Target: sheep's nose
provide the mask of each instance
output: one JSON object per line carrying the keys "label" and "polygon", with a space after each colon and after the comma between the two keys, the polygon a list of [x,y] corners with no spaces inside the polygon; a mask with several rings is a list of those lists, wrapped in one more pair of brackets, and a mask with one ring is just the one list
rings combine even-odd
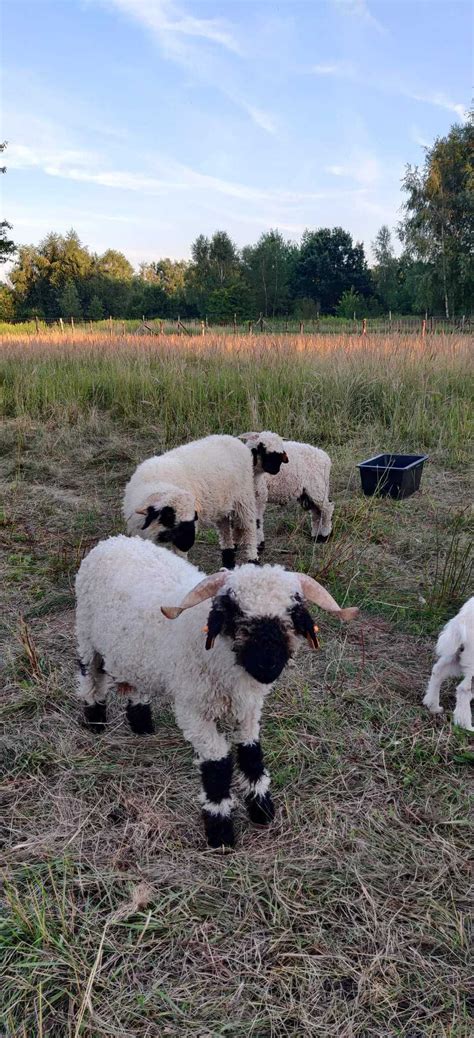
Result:
{"label": "sheep's nose", "polygon": [[194,544],[196,531],[194,521],[181,522],[172,533],[172,543],[181,551],[186,552],[190,550]]}

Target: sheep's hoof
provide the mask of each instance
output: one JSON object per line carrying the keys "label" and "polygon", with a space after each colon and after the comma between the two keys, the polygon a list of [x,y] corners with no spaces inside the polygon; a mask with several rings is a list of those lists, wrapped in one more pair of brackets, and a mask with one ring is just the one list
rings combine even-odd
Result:
{"label": "sheep's hoof", "polygon": [[319,543],[324,543],[328,541],[332,535],[332,531],[327,535],[318,534],[316,538],[316,542]]}
{"label": "sheep's hoof", "polygon": [[98,734],[104,730],[107,718],[106,713],[106,702],[98,702],[90,705],[86,704],[84,707],[84,720],[86,727]]}
{"label": "sheep's hoof", "polygon": [[126,708],[126,715],[132,731],[136,734],[153,734],[154,728],[150,704],[133,704],[129,701]]}
{"label": "sheep's hoof", "polygon": [[234,547],[229,549],[222,549],[222,567],[231,570],[235,568],[235,563],[236,551]]}
{"label": "sheep's hoof", "polygon": [[428,701],[423,700],[423,705],[434,715],[438,714],[442,714],[444,711],[443,707],[439,705],[437,706]]}
{"label": "sheep's hoof", "polygon": [[233,822],[230,817],[224,817],[203,811],[203,817],[204,825],[208,846],[213,849],[227,848],[231,848],[235,846],[235,838]]}
{"label": "sheep's hoof", "polygon": [[254,796],[250,793],[246,798],[246,806],[249,817],[252,822],[259,825],[269,825],[275,816],[275,807],[271,796],[268,792],[261,796]]}

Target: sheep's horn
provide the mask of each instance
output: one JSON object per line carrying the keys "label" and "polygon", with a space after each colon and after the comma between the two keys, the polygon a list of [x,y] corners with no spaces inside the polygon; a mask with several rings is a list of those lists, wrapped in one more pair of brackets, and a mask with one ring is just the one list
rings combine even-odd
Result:
{"label": "sheep's horn", "polygon": [[146,507],[144,508],[137,509],[135,510],[136,514],[145,515],[147,515],[147,509]]}
{"label": "sheep's horn", "polygon": [[308,575],[299,575],[301,589],[304,596],[308,602],[311,602],[323,609],[338,616],[341,620],[348,621],[353,620],[358,614],[360,610],[356,607],[349,607],[341,609],[329,593],[318,582]]}
{"label": "sheep's horn", "polygon": [[228,578],[229,574],[227,570],[222,570],[207,577],[192,589],[183,600],[180,606],[161,607],[161,612],[169,619],[175,619],[185,610],[196,605],[205,600],[213,597],[225,582]]}
{"label": "sheep's horn", "polygon": [[239,439],[246,443],[253,440],[257,441],[259,436],[259,432],[248,432],[239,435]]}

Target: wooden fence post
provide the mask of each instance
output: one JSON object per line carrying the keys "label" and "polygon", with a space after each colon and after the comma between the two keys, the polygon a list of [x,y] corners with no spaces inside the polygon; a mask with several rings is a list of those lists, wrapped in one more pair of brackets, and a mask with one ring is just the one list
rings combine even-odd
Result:
{"label": "wooden fence post", "polygon": [[235,312],[234,315],[233,320],[234,334],[238,333],[237,332],[237,316]]}
{"label": "wooden fence post", "polygon": [[264,320],[262,312],[261,311],[259,319],[260,329],[261,334],[263,331]]}
{"label": "wooden fence post", "polygon": [[286,315],[285,328],[285,332],[288,333],[288,315]]}
{"label": "wooden fence post", "polygon": [[302,334],[304,333],[304,325],[303,321],[300,321],[299,328],[299,333]]}
{"label": "wooden fence post", "polygon": [[254,322],[250,321],[248,323],[248,331],[249,335],[252,334],[253,323]]}
{"label": "wooden fence post", "polygon": [[72,333],[74,333],[74,319],[72,315],[71,314],[70,321]]}
{"label": "wooden fence post", "polygon": [[39,324],[37,315],[36,314],[34,319],[35,321],[36,334],[40,333],[39,332]]}
{"label": "wooden fence post", "polygon": [[123,334],[125,337],[126,331],[126,325],[124,320],[122,323],[123,330]]}
{"label": "wooden fence post", "polygon": [[426,334],[426,323],[427,325],[426,317],[422,319],[422,331],[421,329],[422,338],[424,338]]}
{"label": "wooden fence post", "polygon": [[63,318],[61,317],[60,316],[59,320],[61,331],[64,335],[64,327]]}
{"label": "wooden fence post", "polygon": [[160,327],[160,334],[162,334],[164,333],[163,328],[163,322],[161,319],[159,323]]}
{"label": "wooden fence post", "polygon": [[112,317],[110,314],[109,319],[109,334],[111,338],[113,333],[112,322]]}
{"label": "wooden fence post", "polygon": [[205,336],[205,324],[203,320],[201,320],[201,335],[204,336]]}
{"label": "wooden fence post", "polygon": [[363,317],[362,334],[365,336],[367,333],[367,319]]}

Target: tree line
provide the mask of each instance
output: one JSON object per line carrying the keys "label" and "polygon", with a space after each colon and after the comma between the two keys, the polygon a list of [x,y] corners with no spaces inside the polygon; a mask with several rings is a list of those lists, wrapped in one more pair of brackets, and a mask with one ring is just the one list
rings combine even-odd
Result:
{"label": "tree line", "polygon": [[277,228],[264,232],[256,243],[239,250],[226,231],[216,231],[210,238],[200,234],[191,247],[191,261],[160,260],[141,264],[137,274],[122,252],[110,249],[98,256],[81,243],[74,229],[65,235],[49,233],[39,245],[15,246],[8,236],[10,225],[5,221],[1,224],[0,261],[17,254],[7,285],[0,287],[0,319],[56,318],[98,320],[104,317],[206,317],[211,323],[232,318],[275,317],[288,314],[306,318],[329,313],[349,318],[391,312],[395,314],[445,313],[446,317],[471,312],[474,293],[474,123],[471,115],[465,126],[453,125],[447,137],[438,139],[426,153],[422,168],[408,166],[402,183],[404,197],[401,220],[396,230],[404,251],[396,257],[390,228],[382,225],[372,245],[374,264],[370,269],[362,245],[341,227],[305,230],[299,243],[286,240]]}

